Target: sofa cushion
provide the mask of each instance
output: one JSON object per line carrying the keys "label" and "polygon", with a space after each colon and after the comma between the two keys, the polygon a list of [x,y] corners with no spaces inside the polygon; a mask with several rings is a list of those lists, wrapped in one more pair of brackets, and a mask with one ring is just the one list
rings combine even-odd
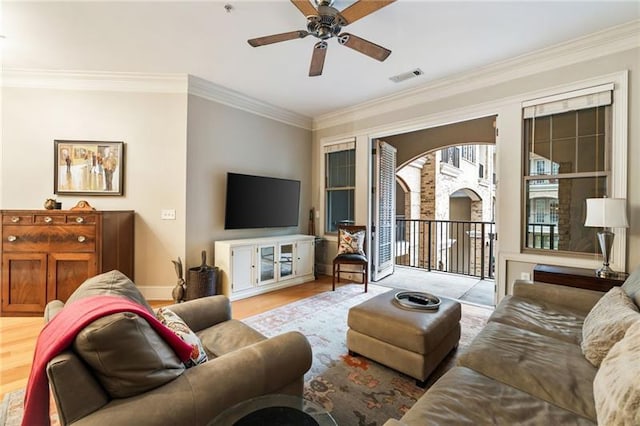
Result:
{"label": "sofa cushion", "polygon": [[189,360],[185,361],[185,366],[189,368],[202,363],[206,362],[208,358],[201,341],[199,338],[178,315],[171,310],[163,307],[158,310],[156,317],[159,321],[173,331],[175,334],[192,347],[192,351]]}
{"label": "sofa cushion", "polygon": [[88,279],[75,290],[68,299],[66,303],[71,303],[76,300],[86,297],[100,295],[108,295],[125,297],[144,306],[150,313],[154,313],[152,309],[140,292],[137,287],[129,278],[119,271],[114,270],[93,277]]}
{"label": "sofa cushion", "polygon": [[583,328],[583,340],[581,345],[584,355],[594,366],[598,367],[613,345],[624,337],[625,332],[633,322],[640,319],[638,308],[621,287],[612,287],[596,304],[585,318]]}
{"label": "sofa cushion", "polygon": [[627,331],[623,339],[614,345],[602,362],[594,381],[594,395],[597,414],[598,424],[603,426],[614,425],[640,425],[640,379],[640,361],[640,321],[633,324]]}
{"label": "sofa cushion", "polygon": [[130,312],[124,312],[106,316],[91,323],[77,335],[73,345],[74,350],[89,366],[109,395],[114,398],[125,398],[145,392],[173,380],[184,372],[185,367],[173,350],[144,319]]}
{"label": "sofa cushion", "polygon": [[463,367],[454,367],[442,376],[416,403],[402,418],[399,425],[477,425],[486,424],[517,425],[594,425],[594,422],[542,400],[513,387],[487,377],[473,370]]}
{"label": "sofa cushion", "polygon": [[594,421],[596,416],[593,398],[593,380],[597,371],[584,357],[578,345],[530,331],[491,321],[476,337],[473,342],[458,359],[458,364],[475,370],[484,375],[521,390],[557,406]]}
{"label": "sofa cushion", "polygon": [[625,291],[628,296],[633,299],[636,305],[640,307],[640,267],[638,267],[625,281],[622,287]]}
{"label": "sofa cushion", "polygon": [[209,358],[215,358],[234,351],[241,348],[267,339],[265,336],[242,322],[237,320],[229,320],[196,333],[202,342]]}
{"label": "sofa cushion", "polygon": [[521,328],[569,342],[579,344],[582,338],[582,325],[586,314],[564,306],[551,303],[541,300],[537,300],[516,296],[506,296],[491,315],[489,321],[499,322]]}

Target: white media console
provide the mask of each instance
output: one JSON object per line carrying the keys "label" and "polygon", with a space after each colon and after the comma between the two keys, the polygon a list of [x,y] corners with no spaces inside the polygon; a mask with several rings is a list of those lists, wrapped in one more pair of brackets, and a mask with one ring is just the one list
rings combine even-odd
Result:
{"label": "white media console", "polygon": [[220,269],[223,293],[232,300],[236,300],[314,280],[314,236],[304,235],[287,235],[281,236],[251,239],[240,239],[215,242],[215,265]]}

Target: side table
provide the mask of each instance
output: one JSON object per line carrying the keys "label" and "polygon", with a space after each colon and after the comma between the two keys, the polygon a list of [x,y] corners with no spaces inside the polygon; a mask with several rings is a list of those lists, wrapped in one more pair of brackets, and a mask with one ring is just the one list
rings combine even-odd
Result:
{"label": "side table", "polygon": [[616,276],[611,278],[603,278],[596,276],[594,269],[547,265],[537,264],[533,270],[533,281],[555,284],[586,289],[605,292],[616,286],[621,286],[629,275],[625,273],[620,273]]}

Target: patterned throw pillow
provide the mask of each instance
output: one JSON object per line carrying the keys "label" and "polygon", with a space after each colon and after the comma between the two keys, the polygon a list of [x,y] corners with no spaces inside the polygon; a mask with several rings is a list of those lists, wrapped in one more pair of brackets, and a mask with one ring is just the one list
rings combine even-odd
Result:
{"label": "patterned throw pillow", "polygon": [[588,361],[596,367],[598,367],[613,345],[623,338],[628,328],[635,322],[640,320],[638,308],[621,287],[613,287],[596,303],[585,319],[583,325],[583,339],[581,343],[582,351]]}
{"label": "patterned throw pillow", "polygon": [[199,338],[177,314],[167,308],[160,308],[157,313],[156,316],[159,321],[170,329],[179,337],[184,341],[192,346],[192,351],[190,357],[190,359],[185,362],[185,366],[189,368],[208,361],[208,358],[201,341]]}
{"label": "patterned throw pillow", "polygon": [[338,254],[352,254],[352,253],[365,255],[363,250],[365,235],[365,231],[363,230],[352,233],[343,229],[339,229],[339,235]]}
{"label": "patterned throw pillow", "polygon": [[594,383],[594,396],[598,425],[608,426],[613,425],[640,425],[640,382],[637,378],[640,374],[640,336],[640,321],[636,321],[627,331],[623,339],[614,345],[602,362],[595,376]]}

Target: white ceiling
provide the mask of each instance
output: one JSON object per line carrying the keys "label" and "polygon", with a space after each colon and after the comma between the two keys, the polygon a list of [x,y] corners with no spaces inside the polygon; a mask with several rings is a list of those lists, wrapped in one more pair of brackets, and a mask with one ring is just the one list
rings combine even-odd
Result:
{"label": "white ceiling", "polygon": [[[309,37],[256,48],[248,46],[246,39],[305,28],[305,17],[287,0],[258,1],[229,0],[190,2],[81,2],[2,2],[3,67],[24,69],[158,73],[189,73],[273,105],[313,117],[523,54],[640,18],[640,1],[522,1],[472,2],[400,0],[348,26],[345,30],[392,50],[391,57],[381,63],[330,40],[323,76],[307,77],[314,38]],[[423,76],[398,84],[391,82],[389,77],[417,67],[426,72]],[[335,6],[340,10],[354,1],[336,1]],[[224,4],[232,4],[231,14],[225,11]]]}

